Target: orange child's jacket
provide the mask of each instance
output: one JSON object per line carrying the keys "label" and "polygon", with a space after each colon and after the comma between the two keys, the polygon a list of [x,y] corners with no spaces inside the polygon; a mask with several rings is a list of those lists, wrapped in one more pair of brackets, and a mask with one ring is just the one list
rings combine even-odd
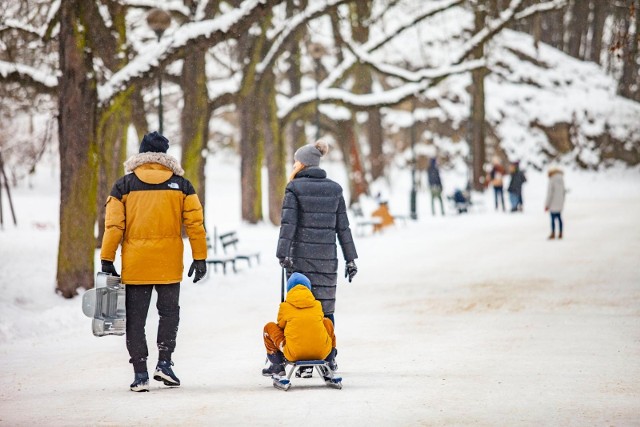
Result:
{"label": "orange child's jacket", "polygon": [[105,231],[102,243],[101,260],[114,261],[117,248],[122,243],[122,283],[129,285],[144,284],[165,284],[180,283],[183,275],[183,247],[182,230],[183,224],[189,239],[194,259],[207,259],[206,235],[203,223],[203,209],[193,186],[183,176],[184,172],[175,158],[162,153],[142,153],[131,157],[124,165],[128,173],[116,182],[106,203]]}
{"label": "orange child's jacket", "polygon": [[279,307],[277,322],[278,326],[283,329],[286,341],[282,350],[286,358],[291,361],[315,359],[324,359],[332,351],[332,340],[324,324],[324,315],[321,303],[315,299],[311,291],[303,285],[296,285],[287,294],[286,301],[281,303]]}

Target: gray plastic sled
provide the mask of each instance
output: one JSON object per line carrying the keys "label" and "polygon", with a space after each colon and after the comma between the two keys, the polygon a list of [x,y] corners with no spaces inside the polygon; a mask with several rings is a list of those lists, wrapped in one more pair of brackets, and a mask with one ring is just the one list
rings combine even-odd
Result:
{"label": "gray plastic sled", "polygon": [[96,276],[94,289],[90,289],[84,293],[82,301],[82,309],[84,314],[88,317],[92,318],[92,327],[93,335],[98,337],[110,335],[124,335],[126,326],[125,293],[125,289],[121,286],[119,277],[110,275],[99,271]]}

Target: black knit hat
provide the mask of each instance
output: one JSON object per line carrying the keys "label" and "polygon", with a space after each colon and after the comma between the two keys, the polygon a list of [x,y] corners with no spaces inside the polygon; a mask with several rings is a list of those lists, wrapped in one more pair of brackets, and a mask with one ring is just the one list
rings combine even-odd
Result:
{"label": "black knit hat", "polygon": [[156,131],[155,131],[144,136],[140,145],[139,153],[149,152],[153,152],[166,153],[169,147],[169,142],[167,138],[160,134]]}

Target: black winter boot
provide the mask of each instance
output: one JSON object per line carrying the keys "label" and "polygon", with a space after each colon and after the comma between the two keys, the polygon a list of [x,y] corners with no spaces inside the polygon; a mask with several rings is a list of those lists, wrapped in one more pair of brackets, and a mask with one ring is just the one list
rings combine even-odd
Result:
{"label": "black winter boot", "polygon": [[284,355],[279,351],[272,354],[267,354],[267,357],[270,363],[270,366],[262,370],[262,375],[265,376],[270,377],[274,375],[282,376],[286,375],[284,363],[285,363]]}
{"label": "black winter boot", "polygon": [[130,390],[136,392],[149,392],[149,377],[147,372],[136,372],[135,374],[133,383],[130,386]]}
{"label": "black winter boot", "polygon": [[180,386],[180,381],[174,373],[171,367],[174,363],[171,361],[163,360],[159,360],[154,374],[154,379],[158,381],[162,381],[165,385],[170,386]]}

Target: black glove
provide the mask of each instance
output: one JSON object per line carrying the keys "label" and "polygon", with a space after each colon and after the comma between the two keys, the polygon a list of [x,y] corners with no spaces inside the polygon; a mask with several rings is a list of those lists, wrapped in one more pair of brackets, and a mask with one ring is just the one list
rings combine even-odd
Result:
{"label": "black glove", "polygon": [[293,268],[293,260],[289,257],[284,257],[286,258],[281,258],[279,261],[280,265],[287,270],[289,270]]}
{"label": "black glove", "polygon": [[354,261],[353,260],[348,262],[347,261],[345,268],[345,278],[349,277],[348,278],[350,283],[356,274],[358,270],[356,265]]}
{"label": "black glove", "polygon": [[191,277],[195,270],[195,274],[194,278],[193,283],[195,283],[202,279],[206,275],[207,269],[205,260],[193,260],[193,261],[188,272],[188,277]]}
{"label": "black glove", "polygon": [[105,273],[112,274],[110,275],[114,276],[121,277],[120,276],[117,272],[112,261],[105,260],[101,260],[101,271]]}

